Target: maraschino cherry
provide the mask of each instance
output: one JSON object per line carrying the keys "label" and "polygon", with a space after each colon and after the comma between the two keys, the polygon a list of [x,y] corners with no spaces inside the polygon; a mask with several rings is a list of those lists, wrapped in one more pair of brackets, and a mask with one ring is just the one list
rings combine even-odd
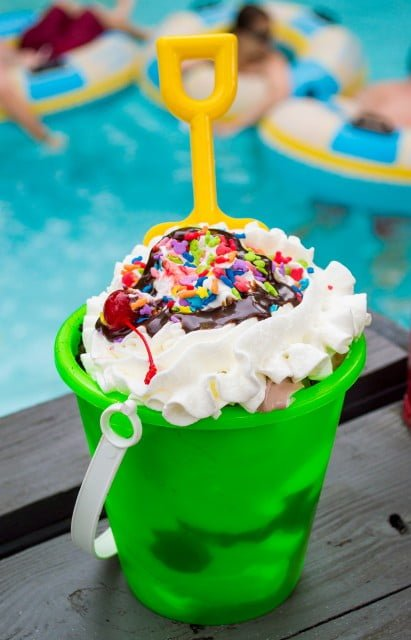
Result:
{"label": "maraschino cherry", "polygon": [[149,363],[149,368],[145,377],[144,382],[148,385],[153,377],[158,372],[149,346],[145,337],[134,325],[135,316],[130,306],[130,301],[128,295],[122,290],[116,290],[109,295],[105,302],[103,310],[104,319],[110,329],[117,330],[127,328],[136,333],[143,343],[147,352]]}
{"label": "maraschino cherry", "polygon": [[112,329],[118,330],[127,327],[133,323],[134,315],[130,305],[130,301],[128,295],[122,290],[116,290],[109,295],[106,300],[104,305],[103,312],[104,318],[108,326]]}

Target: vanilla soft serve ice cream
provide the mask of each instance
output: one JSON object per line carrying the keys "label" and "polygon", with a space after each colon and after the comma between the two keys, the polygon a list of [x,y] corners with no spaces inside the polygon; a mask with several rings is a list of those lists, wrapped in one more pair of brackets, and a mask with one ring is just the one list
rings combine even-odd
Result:
{"label": "vanilla soft serve ice cream", "polygon": [[[348,269],[334,260],[324,270],[313,263],[313,249],[306,249],[296,236],[287,236],[279,229],[266,230],[252,222],[242,230],[230,232],[224,227],[172,228],[165,237],[153,240],[149,247],[137,245],[124,261],[116,264],[113,280],[106,291],[88,300],[83,329],[84,353],[81,357],[84,368],[106,393],[115,390],[135,396],[149,408],[160,411],[170,423],[183,426],[210,416],[217,418],[225,405],[236,403],[251,413],[257,411],[264,403],[268,389],[286,387],[292,391],[311,381],[319,381],[332,373],[336,354],[344,354],[370,321],[366,308],[366,295],[354,293],[354,278]],[[148,352],[155,365],[155,375],[147,376]]]}

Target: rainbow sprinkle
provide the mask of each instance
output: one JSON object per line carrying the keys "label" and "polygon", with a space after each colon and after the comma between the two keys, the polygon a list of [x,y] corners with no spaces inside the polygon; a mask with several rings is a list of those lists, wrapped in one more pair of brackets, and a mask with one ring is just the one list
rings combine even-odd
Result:
{"label": "rainbow sprinkle", "polygon": [[[132,294],[136,296],[131,303],[131,307],[142,319],[157,313],[159,300],[173,313],[187,314],[199,312],[211,306],[218,307],[230,300],[238,300],[246,296],[260,287],[268,294],[278,300],[279,292],[272,283],[272,273],[278,283],[285,283],[295,292],[297,299],[301,300],[303,293],[309,285],[309,276],[315,269],[302,259],[297,260],[278,251],[270,256],[261,255],[261,250],[245,245],[246,233],[233,233],[231,237],[215,229],[211,231],[206,227],[196,229],[190,229],[180,234],[178,238],[165,236],[153,247],[150,258],[148,271],[154,281],[139,289],[138,282],[148,266],[141,255],[132,258],[130,264],[123,264],[121,279],[124,288],[132,290]],[[158,296],[155,281],[167,277],[168,295]],[[270,308],[270,313],[274,313],[279,309],[279,304],[273,303]],[[178,322],[176,315],[170,315],[171,322]],[[238,248],[238,242],[242,246],[241,253]]]}

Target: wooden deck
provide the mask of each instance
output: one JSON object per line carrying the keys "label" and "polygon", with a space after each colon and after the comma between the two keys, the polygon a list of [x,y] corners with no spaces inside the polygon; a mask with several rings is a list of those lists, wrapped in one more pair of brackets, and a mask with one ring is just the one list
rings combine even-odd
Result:
{"label": "wooden deck", "polygon": [[70,516],[77,490],[87,465],[88,456],[74,398],[67,396],[7,417],[0,421],[0,602],[0,640],[235,640],[358,640],[408,640],[411,636],[411,434],[402,423],[400,415],[406,368],[405,333],[379,321],[368,334],[369,356],[366,371],[356,387],[348,396],[331,463],[317,513],[302,580],[291,598],[271,614],[245,624],[205,628],[173,622],[151,613],[131,595],[115,561],[99,562],[73,547],[68,533]]}

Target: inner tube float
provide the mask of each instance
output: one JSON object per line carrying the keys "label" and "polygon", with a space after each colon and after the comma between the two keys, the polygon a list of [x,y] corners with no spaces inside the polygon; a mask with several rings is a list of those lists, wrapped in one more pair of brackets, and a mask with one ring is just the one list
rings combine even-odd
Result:
{"label": "inner tube float", "polygon": [[[272,32],[277,46],[282,49],[290,61],[290,87],[293,96],[309,96],[324,100],[335,94],[354,95],[365,83],[365,64],[360,44],[356,37],[345,28],[337,24],[331,23],[327,15],[319,14],[307,7],[296,4],[278,2],[269,2],[261,6],[272,19]],[[185,35],[198,33],[226,31],[234,21],[236,13],[235,8],[224,4],[204,8],[200,10],[177,13],[167,18],[160,27],[155,35]],[[266,89],[263,79],[249,75],[239,77],[237,97],[227,116],[231,120],[238,114],[245,112],[264,96]],[[163,105],[159,87],[159,76],[154,46],[150,45],[145,52],[141,81],[141,87],[146,96],[158,105]],[[200,98],[210,94],[214,85],[214,73],[211,65],[198,65],[185,73],[184,83],[188,92],[195,97]]]}
{"label": "inner tube float", "polygon": [[355,103],[350,100],[337,99],[324,103],[308,98],[288,100],[274,108],[260,123],[258,129],[259,135],[268,153],[267,158],[278,175],[295,190],[297,186],[300,193],[309,199],[351,206],[363,206],[378,213],[391,214],[411,214],[411,129],[396,129],[372,116],[358,117]]}
{"label": "inner tube float", "polygon": [[[122,33],[112,31],[104,33],[93,41],[64,55],[56,66],[33,72],[17,69],[11,71],[16,84],[38,114],[48,114],[72,108],[117,92],[135,82],[139,77],[142,48],[130,37]],[[16,11],[0,14],[0,40],[13,44],[21,33],[36,20],[37,14],[31,11]],[[0,108],[0,121],[8,119],[6,115]]]}

